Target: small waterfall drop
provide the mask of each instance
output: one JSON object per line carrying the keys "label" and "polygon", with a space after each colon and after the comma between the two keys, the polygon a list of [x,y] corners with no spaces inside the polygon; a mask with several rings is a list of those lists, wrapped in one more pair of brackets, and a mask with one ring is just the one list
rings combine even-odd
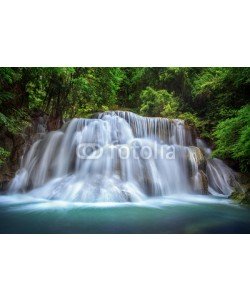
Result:
{"label": "small waterfall drop", "polygon": [[234,172],[220,160],[210,157],[211,151],[202,140],[197,138],[194,129],[186,125],[184,121],[176,119],[142,117],[130,112],[114,111],[101,113],[92,119],[74,119],[67,123],[59,130],[50,132],[35,142],[24,156],[20,168],[10,186],[10,192],[28,192],[33,196],[52,200],[57,199],[69,201],[96,202],[133,202],[140,201],[153,196],[163,196],[180,193],[199,194],[230,195],[234,187],[238,186]]}

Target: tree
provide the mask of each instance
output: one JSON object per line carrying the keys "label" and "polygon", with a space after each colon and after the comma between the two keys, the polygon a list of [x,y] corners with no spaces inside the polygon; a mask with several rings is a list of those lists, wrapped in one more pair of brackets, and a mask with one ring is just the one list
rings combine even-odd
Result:
{"label": "tree", "polygon": [[145,115],[152,116],[164,116],[170,118],[175,117],[178,113],[179,104],[178,99],[173,94],[165,90],[155,90],[150,87],[147,88],[141,92],[141,96],[140,97],[142,101],[142,106],[141,104],[140,112]]}
{"label": "tree", "polygon": [[214,134],[216,145],[216,149],[214,152],[214,156],[219,156],[223,158],[232,158],[236,160],[240,163],[241,170],[246,172],[250,170],[250,164],[249,160],[250,154],[250,105],[246,105],[236,113],[236,116],[225,120],[220,122],[217,126]]}

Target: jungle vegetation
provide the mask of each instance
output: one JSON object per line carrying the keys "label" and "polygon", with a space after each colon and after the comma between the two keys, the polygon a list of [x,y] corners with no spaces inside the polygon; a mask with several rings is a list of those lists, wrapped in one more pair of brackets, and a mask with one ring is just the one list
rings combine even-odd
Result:
{"label": "jungle vegetation", "polygon": [[[224,159],[233,160],[242,172],[249,172],[250,142],[250,68],[210,67],[195,68],[191,67],[166,67],[156,68],[152,67],[138,68],[101,67],[97,68],[67,67],[39,67],[29,68],[25,67],[11,68],[0,68],[0,130],[7,130],[11,135],[22,131],[29,121],[30,116],[36,111],[42,111],[52,118],[57,118],[61,121],[68,118],[77,117],[87,117],[97,111],[116,110],[129,110],[145,116],[176,118],[181,118],[191,125],[196,126],[202,138],[209,140],[214,146],[214,155]],[[8,152],[0,146],[0,165],[8,156]]]}

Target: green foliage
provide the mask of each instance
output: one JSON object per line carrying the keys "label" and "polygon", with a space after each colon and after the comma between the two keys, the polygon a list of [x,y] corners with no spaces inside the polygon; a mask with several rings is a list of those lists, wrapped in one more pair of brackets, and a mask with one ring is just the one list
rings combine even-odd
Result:
{"label": "green foliage", "polygon": [[188,112],[185,112],[178,115],[178,118],[186,121],[184,122],[190,126],[195,127],[198,131],[200,137],[203,138],[207,139],[211,139],[211,125],[208,120],[203,120],[198,117],[197,114]]}
{"label": "green foliage", "polygon": [[7,116],[0,112],[0,128],[3,127],[5,127],[10,133],[15,134],[22,132],[22,131],[28,124],[28,118],[27,114],[20,110],[19,111],[15,110],[12,115]]}
{"label": "green foliage", "polygon": [[242,171],[248,171],[250,166],[249,160],[250,154],[250,105],[247,105],[240,109],[237,113],[235,117],[222,121],[218,124],[214,133],[214,136],[216,140],[216,145],[217,147],[213,154],[219,156],[223,158],[232,158],[236,160],[239,160]]}
{"label": "green foliage", "polygon": [[1,147],[0,148],[0,166],[3,164],[10,155],[10,152]]}
{"label": "green foliage", "polygon": [[204,96],[208,96],[208,97],[216,90],[221,88],[222,83],[228,72],[228,69],[224,68],[207,68],[203,70],[201,74],[195,78],[192,90],[192,94],[194,97],[198,97],[202,95]]}
{"label": "green foliage", "polygon": [[249,144],[248,139],[250,125],[246,125],[247,119],[246,109],[242,110],[249,103],[250,95],[250,68],[183,68],[179,67],[159,68],[151,67],[141,68],[85,68],[77,67],[41,68],[37,67],[33,68],[18,67],[20,68],[0,68],[0,130],[6,130],[13,134],[21,132],[26,125],[30,115],[34,111],[43,111],[53,118],[59,119],[77,117],[90,117],[94,112],[118,109],[125,110],[130,110],[144,115],[151,116],[186,119],[186,123],[197,128],[201,137],[215,139],[217,147],[216,154],[222,157],[233,159],[240,164],[242,169],[247,166],[248,162],[247,156]]}
{"label": "green foliage", "polygon": [[176,117],[178,110],[179,104],[178,100],[173,94],[165,90],[155,90],[149,87],[142,91],[142,92],[140,97],[142,101],[142,105],[141,106],[140,111],[143,115],[152,116],[162,116],[170,118]]}
{"label": "green foliage", "polygon": [[216,122],[222,119],[233,116],[237,108],[247,104],[249,100],[250,79],[250,73],[249,68],[202,68],[201,73],[194,76],[191,91],[193,100],[192,107],[200,116],[205,117]]}
{"label": "green foliage", "polygon": [[161,114],[161,116],[169,118],[174,118],[178,115],[179,105],[179,100],[172,94],[174,93],[168,93],[167,91],[168,95],[166,95],[166,102],[164,106],[163,110]]}
{"label": "green foliage", "polygon": [[188,125],[193,126],[197,128],[200,128],[202,124],[202,121],[196,116],[198,115],[189,112],[185,112],[180,114],[179,113],[178,118],[181,119],[185,120]]}
{"label": "green foliage", "polygon": [[[115,105],[117,101],[117,94],[125,74],[118,68],[87,68],[61,67],[59,68],[0,68],[0,102],[2,105],[0,111],[5,117],[1,116],[2,122],[0,121],[4,125],[8,124],[12,128],[10,119],[3,119],[13,116],[16,118],[16,110],[28,111],[41,110],[53,117],[58,117],[62,119],[64,117],[84,116],[89,113],[101,110],[103,105],[107,108]],[[17,117],[16,124],[19,121]]]}

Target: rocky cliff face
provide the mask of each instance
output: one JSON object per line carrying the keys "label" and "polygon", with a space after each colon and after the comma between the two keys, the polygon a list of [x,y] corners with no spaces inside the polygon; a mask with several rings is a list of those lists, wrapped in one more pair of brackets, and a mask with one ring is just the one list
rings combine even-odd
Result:
{"label": "rocky cliff face", "polygon": [[17,134],[13,134],[9,132],[4,128],[0,129],[0,146],[10,152],[10,155],[4,164],[0,165],[0,192],[4,192],[8,187],[9,182],[14,176],[16,172],[20,166],[21,159],[24,153],[35,140],[45,133],[50,130],[59,129],[54,126],[51,126],[51,124],[57,123],[52,120],[47,115],[42,112],[36,112],[31,115],[30,124],[25,128],[24,128],[23,132]]}

